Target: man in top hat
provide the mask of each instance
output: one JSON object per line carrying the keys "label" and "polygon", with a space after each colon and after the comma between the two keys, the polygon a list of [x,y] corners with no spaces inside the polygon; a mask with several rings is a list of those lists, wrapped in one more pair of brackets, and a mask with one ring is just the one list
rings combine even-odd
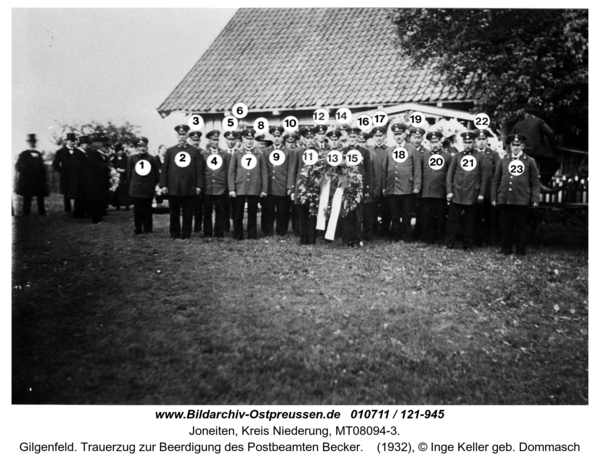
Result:
{"label": "man in top hat", "polygon": [[257,239],[257,215],[259,198],[267,196],[268,181],[266,164],[264,154],[254,146],[256,133],[254,129],[246,129],[241,132],[243,144],[242,149],[235,152],[229,166],[228,179],[229,195],[235,199],[233,238],[237,240],[243,240],[243,220],[245,204],[248,203],[248,218],[247,223],[249,239]]}
{"label": "man in top hat", "polygon": [[73,218],[84,218],[88,209],[85,198],[85,189],[86,185],[85,174],[87,158],[87,152],[90,142],[90,137],[86,135],[79,136],[79,145],[73,152],[68,165],[68,176],[67,195],[69,200],[73,199]]}
{"label": "man in top hat", "polygon": [[[194,200],[201,194],[201,190],[204,186],[204,165],[198,149],[187,143],[189,126],[185,125],[177,125],[175,129],[178,139],[178,144],[167,150],[161,172],[160,185],[163,194],[168,194],[170,213],[170,232],[171,238],[190,239],[192,230],[192,222],[194,211]],[[180,222],[180,213],[183,217]]]}
{"label": "man in top hat", "polygon": [[[373,172],[374,190],[374,197],[377,193],[376,192],[378,189],[380,192],[375,211],[373,215],[373,232],[383,235],[388,234],[391,221],[390,217],[387,197],[383,195],[384,175],[383,167],[387,154],[389,148],[386,143],[387,133],[387,127],[378,126],[373,128],[371,134],[374,141],[374,145],[370,149],[373,154],[374,166]],[[380,214],[382,218],[381,228],[379,228],[377,219]]]}
{"label": "man in top hat", "polygon": [[421,157],[422,178],[421,205],[422,234],[426,243],[434,244],[436,240],[443,243],[446,231],[446,216],[447,212],[446,189],[446,183],[447,173],[451,163],[452,155],[441,147],[444,139],[442,132],[433,130],[425,135],[431,146],[431,151],[426,150]]}
{"label": "man in top hat", "polygon": [[[220,131],[214,130],[206,134],[208,142],[205,150],[200,152],[205,166],[204,173],[204,186],[203,199],[204,221],[204,238],[213,237],[213,222],[212,215],[213,209],[215,210],[214,231],[214,236],[218,238],[224,238],[225,222],[229,222],[229,218],[226,214],[229,210],[227,207],[229,200],[228,178],[229,166],[232,156],[230,153],[219,148]],[[228,146],[235,143],[235,137],[232,142],[227,142]],[[226,139],[227,135],[232,136],[232,132],[227,132]]]}
{"label": "man in top hat", "polygon": [[513,128],[512,133],[522,134],[525,138],[524,153],[533,157],[538,165],[538,169],[541,175],[541,183],[548,184],[556,171],[560,166],[560,162],[556,159],[553,148],[555,144],[554,132],[543,119],[539,117],[540,107],[529,106],[524,109],[524,119],[516,123]]}
{"label": "man in top hat", "polygon": [[356,150],[361,153],[361,160],[356,166],[363,183],[363,195],[362,200],[356,209],[350,212],[342,219],[344,240],[345,244],[351,247],[359,247],[363,246],[362,237],[362,219],[364,202],[371,197],[372,189],[372,165],[370,152],[366,148],[360,147],[358,141],[361,130],[358,128],[352,128],[348,130],[348,146],[342,149],[342,153],[345,157],[351,151]]}
{"label": "man in top hat", "polygon": [[273,235],[274,225],[276,222],[276,232],[278,236],[285,236],[287,232],[289,221],[290,199],[287,193],[288,175],[291,150],[283,145],[283,137],[284,131],[283,127],[277,126],[273,126],[268,129],[273,139],[273,145],[264,150],[268,179],[267,195],[263,200],[262,217],[264,217],[264,232],[266,236]]}
{"label": "man in top hat", "polygon": [[[234,220],[234,207],[235,199],[228,196],[224,204],[224,208],[223,231],[227,233],[231,231],[231,221]],[[225,151],[227,154],[230,162],[236,150],[237,142],[241,137],[239,131],[226,131],[223,135],[225,139],[226,145]]]}
{"label": "man in top hat", "polygon": [[475,228],[475,244],[481,246],[485,244],[490,245],[494,244],[496,240],[497,230],[497,209],[491,206],[491,195],[492,181],[496,166],[500,160],[499,154],[488,146],[488,140],[492,135],[488,129],[478,129],[474,131],[475,137],[475,151],[481,158],[485,165],[485,172],[488,177],[487,182],[487,186],[483,194],[484,198],[482,203],[478,203],[476,207]]}
{"label": "man in top hat", "polygon": [[39,215],[46,215],[44,198],[49,195],[49,191],[46,178],[46,168],[41,153],[35,149],[37,144],[37,139],[35,134],[29,134],[27,140],[30,149],[21,152],[18,156],[15,169],[18,175],[17,179],[16,190],[17,194],[23,196],[23,215],[30,215],[31,209],[32,198],[36,196],[38,211]]}
{"label": "man in top hat", "polygon": [[[453,157],[447,174],[446,185],[447,200],[450,204],[449,209],[446,238],[446,246],[450,249],[454,248],[458,235],[462,230],[463,240],[463,249],[467,250],[473,247],[474,241],[474,235],[476,204],[483,201],[483,193],[486,189],[489,176],[486,170],[487,166],[480,155],[474,149],[475,133],[471,131],[462,132],[464,150]],[[461,227],[461,214],[464,214],[464,226]]]}
{"label": "man in top hat", "polygon": [[329,147],[326,139],[327,127],[328,126],[321,124],[314,126],[315,136],[315,145],[319,150],[324,151],[329,151],[330,147]]}
{"label": "man in top hat", "polygon": [[[201,195],[199,195],[194,197],[193,201],[194,203],[194,221],[194,232],[200,233],[202,231],[203,213],[203,199]],[[200,147],[202,132],[198,131],[192,131],[188,133],[189,144],[195,147],[201,154],[203,151]]]}
{"label": "man in top hat", "polygon": [[74,133],[67,133],[65,139],[65,143],[63,147],[56,152],[52,165],[55,171],[60,174],[60,191],[63,195],[64,212],[70,213],[72,209],[70,200],[68,194],[68,185],[70,165],[70,161],[74,154],[76,137]]}
{"label": "man in top hat", "polygon": [[526,251],[528,206],[538,207],[540,195],[540,186],[539,173],[535,160],[524,153],[526,138],[523,134],[510,134],[508,140],[511,154],[501,159],[496,166],[492,185],[491,198],[492,205],[497,206],[500,212],[501,238],[502,242],[501,249],[502,254],[511,254],[514,240],[516,246],[516,253],[524,256]]}
{"label": "man in top hat", "polygon": [[132,201],[134,208],[134,234],[137,235],[143,233],[152,233],[153,229],[152,204],[156,186],[159,182],[160,176],[160,168],[158,158],[148,153],[148,139],[145,137],[141,137],[136,140],[137,152],[128,157],[127,162],[127,175],[129,187],[129,195]]}
{"label": "man in top hat", "polygon": [[388,198],[390,217],[392,224],[392,237],[395,242],[403,239],[409,242],[412,241],[411,213],[414,196],[420,192],[422,180],[421,161],[419,154],[413,145],[405,143],[406,133],[406,126],[400,122],[392,125],[396,146],[388,149],[383,168],[384,181],[383,192]]}
{"label": "man in top hat", "polygon": [[107,193],[110,187],[110,168],[108,158],[109,145],[107,137],[101,134],[95,134],[91,140],[91,146],[86,150],[85,173],[85,197],[87,206],[92,218],[92,223],[97,224],[101,223],[106,206]]}

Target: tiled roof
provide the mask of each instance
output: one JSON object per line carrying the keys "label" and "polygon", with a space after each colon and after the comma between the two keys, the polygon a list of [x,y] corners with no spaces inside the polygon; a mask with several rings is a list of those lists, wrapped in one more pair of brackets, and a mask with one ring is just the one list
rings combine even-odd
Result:
{"label": "tiled roof", "polygon": [[442,100],[464,101],[466,96],[440,84],[437,77],[425,69],[412,69],[406,58],[402,58],[393,42],[395,32],[385,8],[269,8],[252,8],[239,10],[204,54],[157,110],[168,114],[174,111],[213,113],[228,111],[236,103],[243,102],[252,110],[301,109],[391,105],[405,102],[424,103]]}

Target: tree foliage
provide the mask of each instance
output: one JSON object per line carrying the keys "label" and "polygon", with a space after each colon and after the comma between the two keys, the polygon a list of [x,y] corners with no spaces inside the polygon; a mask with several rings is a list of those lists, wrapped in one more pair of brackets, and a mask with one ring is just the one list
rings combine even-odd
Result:
{"label": "tree foliage", "polygon": [[441,76],[444,82],[473,96],[476,103],[475,111],[485,112],[494,118],[498,128],[511,126],[522,113],[524,106],[533,105],[541,109],[545,119],[565,133],[576,135],[587,135],[588,113],[588,10],[466,9],[397,9],[390,12],[391,19],[396,28],[396,42],[402,53],[409,57],[415,67],[428,67]]}
{"label": "tree foliage", "polygon": [[119,125],[111,121],[103,122],[93,121],[89,123],[80,124],[58,123],[59,129],[59,133],[55,132],[52,137],[55,144],[60,145],[64,144],[64,136],[68,133],[74,133],[78,136],[84,135],[101,134],[105,135],[108,139],[111,145],[118,143],[130,143],[139,137],[139,127],[128,122]]}

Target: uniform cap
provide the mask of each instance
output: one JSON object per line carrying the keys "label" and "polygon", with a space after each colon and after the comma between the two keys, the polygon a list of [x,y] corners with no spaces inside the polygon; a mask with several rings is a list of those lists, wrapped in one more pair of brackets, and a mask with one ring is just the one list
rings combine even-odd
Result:
{"label": "uniform cap", "polygon": [[475,133],[471,131],[467,131],[460,134],[460,136],[466,141],[471,141],[475,140]]}
{"label": "uniform cap", "polygon": [[220,131],[218,130],[212,130],[206,134],[206,138],[220,137]]}
{"label": "uniform cap", "polygon": [[233,138],[234,139],[239,138],[239,136],[236,136],[236,132],[234,131],[227,131],[223,133],[224,138],[229,139]]}
{"label": "uniform cap", "polygon": [[202,135],[203,134],[199,131],[191,131],[193,132],[189,132],[188,137],[195,141],[199,141]]}
{"label": "uniform cap", "polygon": [[405,124],[401,123],[396,123],[391,125],[391,129],[394,134],[400,134],[406,131],[407,127]]}
{"label": "uniform cap", "polygon": [[409,133],[412,134],[418,133],[422,135],[424,135],[426,131],[425,130],[424,128],[420,127],[411,126],[409,130]]}
{"label": "uniform cap", "polygon": [[371,132],[371,135],[384,135],[388,132],[387,131],[386,127],[378,126],[379,127],[374,127]]}
{"label": "uniform cap", "polygon": [[254,129],[250,128],[249,128],[241,131],[240,135],[244,138],[250,138],[254,139],[255,137],[256,132]]}
{"label": "uniform cap", "polygon": [[319,124],[314,127],[315,133],[326,134],[327,132],[327,126],[325,125]]}
{"label": "uniform cap", "polygon": [[284,131],[283,127],[279,126],[273,126],[269,128],[269,133],[273,135],[278,137],[282,135],[284,132]]}
{"label": "uniform cap", "polygon": [[348,134],[353,134],[360,135],[361,133],[361,129],[356,127],[355,127],[347,130]]}
{"label": "uniform cap", "polygon": [[139,137],[136,141],[136,145],[141,145],[139,144],[147,145],[148,143],[148,138],[144,137]]}
{"label": "uniform cap", "polygon": [[326,135],[329,138],[340,138],[342,134],[340,130],[334,129],[327,132]]}
{"label": "uniform cap", "polygon": [[474,130],[475,138],[479,138],[482,136],[483,136],[487,138],[493,137],[492,136],[491,132],[487,129],[476,129],[478,130]]}
{"label": "uniform cap", "polygon": [[185,134],[185,133],[189,132],[190,128],[188,125],[182,124],[181,125],[177,125],[175,128],[175,131],[181,134]]}
{"label": "uniform cap", "polygon": [[304,137],[314,135],[315,132],[313,128],[307,127],[303,127],[302,129],[301,127],[300,134]]}
{"label": "uniform cap", "polygon": [[523,143],[527,140],[527,137],[525,135],[521,134],[511,134],[507,137],[507,141],[509,144],[513,142],[514,141],[518,142]]}
{"label": "uniform cap", "polygon": [[435,138],[439,140],[443,138],[443,135],[441,131],[434,131],[427,133],[426,138],[426,139],[431,141],[432,138]]}

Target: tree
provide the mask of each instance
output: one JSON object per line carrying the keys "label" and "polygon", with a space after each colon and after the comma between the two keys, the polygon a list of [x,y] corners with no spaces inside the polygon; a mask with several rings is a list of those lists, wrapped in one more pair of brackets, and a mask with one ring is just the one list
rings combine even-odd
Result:
{"label": "tree", "polygon": [[78,136],[85,135],[99,134],[100,133],[108,137],[109,143],[114,146],[114,144],[119,143],[127,144],[132,142],[139,137],[139,127],[128,122],[124,122],[121,126],[109,121],[105,123],[93,121],[92,122],[83,124],[72,124],[56,122],[60,129],[60,131],[52,136],[54,143],[60,146],[64,143],[64,135],[67,133],[74,133]]}
{"label": "tree", "polygon": [[469,94],[476,100],[474,111],[488,113],[496,123],[496,128],[506,131],[522,114],[524,106],[535,106],[541,109],[545,119],[570,138],[587,139],[588,111],[588,10],[464,9],[398,9],[391,11],[390,18],[396,28],[396,42],[403,54],[409,58],[415,67],[430,67],[445,83]]}

